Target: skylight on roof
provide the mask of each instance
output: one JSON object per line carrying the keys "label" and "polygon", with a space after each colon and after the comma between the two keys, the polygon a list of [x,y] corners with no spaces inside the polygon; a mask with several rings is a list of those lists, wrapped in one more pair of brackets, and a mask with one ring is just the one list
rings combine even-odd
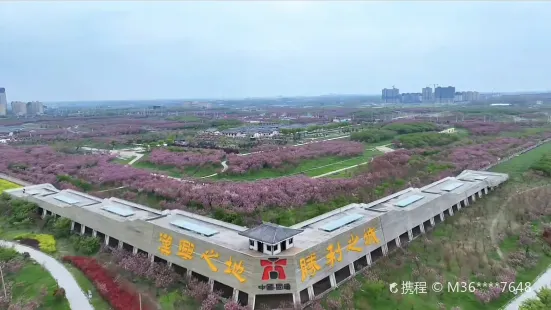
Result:
{"label": "skylight on roof", "polygon": [[176,220],[169,223],[185,230],[191,231],[204,236],[209,237],[219,233],[219,231],[210,228],[205,226],[201,226],[187,221],[181,220]]}
{"label": "skylight on roof", "polygon": [[443,191],[445,191],[449,192],[454,190],[459,187],[464,185],[464,184],[459,182],[455,182],[447,185],[443,187],[442,188]]}
{"label": "skylight on roof", "polygon": [[477,180],[483,180],[487,179],[487,176],[475,176],[474,179]]}
{"label": "skylight on roof", "polygon": [[75,204],[79,202],[81,202],[80,201],[74,198],[63,195],[59,195],[55,197],[54,198],[65,203],[70,204]]}
{"label": "skylight on roof", "polygon": [[102,207],[102,209],[111,213],[124,217],[128,217],[134,215],[135,213],[132,209],[119,207],[117,206],[109,206]]}
{"label": "skylight on roof", "polygon": [[395,205],[399,207],[406,207],[415,202],[420,200],[424,198],[424,196],[418,195],[413,195],[411,196],[410,196],[397,202]]}
{"label": "skylight on roof", "polygon": [[331,232],[342,227],[355,221],[363,217],[363,215],[359,214],[351,214],[330,222],[324,225],[319,229],[329,232]]}

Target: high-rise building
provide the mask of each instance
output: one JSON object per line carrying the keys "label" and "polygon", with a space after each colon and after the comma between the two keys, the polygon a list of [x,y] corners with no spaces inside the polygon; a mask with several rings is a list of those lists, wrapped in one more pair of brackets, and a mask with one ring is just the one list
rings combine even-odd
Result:
{"label": "high-rise building", "polygon": [[426,87],[422,89],[422,101],[425,102],[432,102],[434,99],[433,93],[433,89],[430,87]]}
{"label": "high-rise building", "polygon": [[11,102],[12,110],[13,114],[17,116],[23,116],[27,114],[27,105],[25,102],[17,101],[13,101],[15,102]]}
{"label": "high-rise building", "polygon": [[401,96],[401,102],[404,103],[420,103],[422,99],[422,94],[420,93],[402,93]]}
{"label": "high-rise building", "polygon": [[472,101],[476,101],[480,100],[480,96],[478,92],[474,91],[465,91],[467,92],[463,92],[463,100],[471,102]]}
{"label": "high-rise building", "polygon": [[0,88],[0,116],[5,116],[7,113],[7,104],[6,93],[5,88]]}
{"label": "high-rise building", "polygon": [[398,103],[400,100],[400,96],[399,89],[393,87],[392,89],[386,89],[386,88],[382,90],[382,101],[386,103]]}
{"label": "high-rise building", "polygon": [[37,101],[32,101],[34,102],[28,102],[26,107],[28,116],[29,115],[40,115],[44,113],[44,108],[42,103]]}
{"label": "high-rise building", "polygon": [[447,86],[449,87],[436,87],[435,91],[435,95],[434,97],[436,102],[439,103],[453,103],[453,102],[455,98],[455,87],[451,86]]}

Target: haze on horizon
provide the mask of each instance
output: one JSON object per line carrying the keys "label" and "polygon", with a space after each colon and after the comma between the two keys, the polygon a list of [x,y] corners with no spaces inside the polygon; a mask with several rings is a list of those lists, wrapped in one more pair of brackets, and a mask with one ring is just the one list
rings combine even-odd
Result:
{"label": "haze on horizon", "polygon": [[157,2],[0,2],[0,87],[6,88],[9,100],[34,100],[51,101],[180,98],[225,98],[338,94],[379,94],[381,88],[396,86],[403,92],[419,92],[421,88],[431,84],[454,85],[459,90],[500,91],[535,91],[548,89],[551,48],[549,15],[551,11],[551,2],[403,2],[313,2]]}

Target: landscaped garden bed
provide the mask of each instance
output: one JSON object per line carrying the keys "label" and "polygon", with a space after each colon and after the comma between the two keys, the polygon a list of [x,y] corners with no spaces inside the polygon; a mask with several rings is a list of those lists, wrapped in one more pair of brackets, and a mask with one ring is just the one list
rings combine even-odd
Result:
{"label": "landscaped garden bed", "polygon": [[46,253],[52,253],[56,252],[56,241],[54,236],[46,234],[36,234],[26,233],[28,234],[23,234],[15,236],[14,239],[17,240],[21,243],[33,247],[37,248]]}
{"label": "landscaped garden bed", "polygon": [[63,260],[73,265],[83,272],[93,283],[105,300],[116,310],[135,310],[139,309],[146,310],[153,310],[145,305],[140,305],[140,301],[139,294],[134,291],[130,291],[128,287],[121,286],[108,271],[93,258],[88,257],[70,256],[64,256]]}

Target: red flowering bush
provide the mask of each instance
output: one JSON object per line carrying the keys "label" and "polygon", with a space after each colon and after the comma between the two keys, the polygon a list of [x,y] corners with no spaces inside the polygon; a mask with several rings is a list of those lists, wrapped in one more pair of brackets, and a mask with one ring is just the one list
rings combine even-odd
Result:
{"label": "red flowering bush", "polygon": [[[82,271],[94,284],[104,299],[116,310],[136,310],[140,309],[140,302],[137,294],[121,287],[107,271],[107,270],[98,263],[95,259],[87,257],[69,256],[64,256],[63,260],[70,263]],[[144,309],[143,304],[141,309]]]}

